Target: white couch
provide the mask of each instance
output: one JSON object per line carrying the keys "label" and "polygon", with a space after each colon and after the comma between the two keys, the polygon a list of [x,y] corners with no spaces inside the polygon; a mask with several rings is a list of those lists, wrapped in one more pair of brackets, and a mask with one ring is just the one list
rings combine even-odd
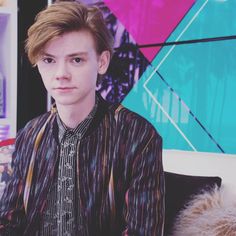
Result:
{"label": "white couch", "polygon": [[[174,150],[163,150],[163,166],[166,173],[166,205],[165,228],[165,236],[204,236],[209,235],[214,236],[218,235],[231,236],[236,236],[236,214],[235,210],[236,204],[236,155],[231,155],[214,153],[198,152]],[[215,183],[219,186],[220,182],[219,176],[221,179],[221,188],[215,190],[216,192],[212,191]],[[221,229],[227,230],[228,234],[218,234]],[[205,186],[211,186],[211,192],[209,188]],[[215,227],[217,225],[220,227]]]}
{"label": "white couch", "polygon": [[165,171],[181,174],[203,176],[217,176],[221,177],[222,181],[222,186],[226,187],[230,189],[230,191],[234,191],[236,194],[236,155],[215,153],[199,152],[190,151],[172,150],[163,150],[163,166]]}

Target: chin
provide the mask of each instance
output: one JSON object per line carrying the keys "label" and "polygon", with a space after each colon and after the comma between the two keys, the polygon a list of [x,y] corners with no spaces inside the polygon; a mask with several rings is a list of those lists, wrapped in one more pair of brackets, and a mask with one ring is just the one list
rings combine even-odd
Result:
{"label": "chin", "polygon": [[78,105],[78,102],[66,101],[56,101],[56,105],[63,106],[67,106]]}

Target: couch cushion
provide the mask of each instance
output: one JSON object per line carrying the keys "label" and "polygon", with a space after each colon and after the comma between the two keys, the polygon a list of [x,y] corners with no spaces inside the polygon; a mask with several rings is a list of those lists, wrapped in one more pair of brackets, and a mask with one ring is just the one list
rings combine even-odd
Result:
{"label": "couch cushion", "polygon": [[215,177],[209,176],[193,176],[173,173],[169,172],[165,172],[165,184],[166,188],[165,203],[166,207],[165,222],[165,230],[164,228],[165,235],[169,235],[172,230],[175,218],[181,209],[183,209],[184,205],[190,200],[192,196],[204,190],[208,190],[213,189],[216,185],[220,188],[222,179],[216,176]]}
{"label": "couch cushion", "polygon": [[195,236],[205,235],[210,236],[236,236],[236,194],[230,189],[224,186],[220,188],[216,187],[213,191],[203,191],[199,194],[194,195],[192,199],[187,203],[184,209],[180,211],[175,221],[175,224],[173,228],[172,236],[182,236],[186,235]]}

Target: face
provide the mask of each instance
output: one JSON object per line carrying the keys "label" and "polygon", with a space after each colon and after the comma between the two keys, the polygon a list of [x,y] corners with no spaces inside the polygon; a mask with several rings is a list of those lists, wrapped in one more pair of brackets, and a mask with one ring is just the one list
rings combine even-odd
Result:
{"label": "face", "polygon": [[108,68],[110,57],[109,51],[105,51],[100,55],[98,55],[95,48],[95,44],[92,35],[87,31],[82,31],[70,32],[63,35],[48,42],[44,48],[43,51],[36,64],[41,75],[44,84],[48,92],[55,100],[57,106],[68,106],[94,104],[97,78],[98,74],[104,74]]}

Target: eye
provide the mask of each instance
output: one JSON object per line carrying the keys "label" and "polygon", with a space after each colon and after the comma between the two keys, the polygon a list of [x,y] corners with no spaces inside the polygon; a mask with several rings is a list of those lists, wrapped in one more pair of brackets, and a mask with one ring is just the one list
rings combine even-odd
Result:
{"label": "eye", "polygon": [[73,62],[77,64],[81,62],[83,60],[81,59],[82,58],[76,57],[72,59]]}
{"label": "eye", "polygon": [[48,64],[55,62],[53,58],[51,58],[47,57],[49,58],[45,58],[41,59],[44,60],[42,61]]}

